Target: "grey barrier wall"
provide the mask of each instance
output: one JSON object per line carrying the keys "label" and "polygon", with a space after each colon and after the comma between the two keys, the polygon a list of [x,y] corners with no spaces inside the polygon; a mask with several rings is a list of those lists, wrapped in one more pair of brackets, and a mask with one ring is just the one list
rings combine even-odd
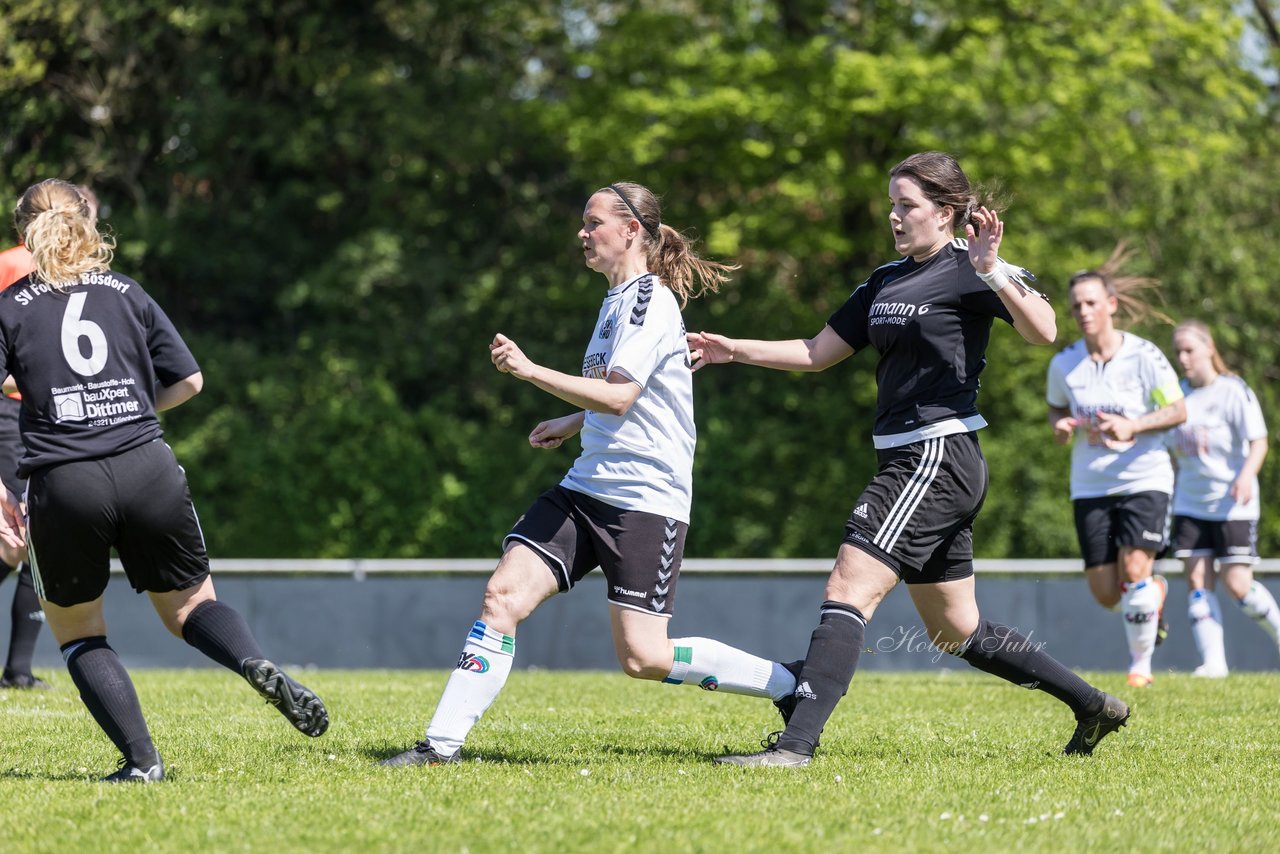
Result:
{"label": "grey barrier wall", "polygon": [[[245,614],[266,653],[282,663],[330,668],[451,668],[476,613],[492,561],[214,561],[217,595]],[[778,661],[803,657],[816,620],[830,561],[685,561],[670,636],[708,636]],[[1120,615],[1102,610],[1089,595],[1077,561],[978,561],[977,597],[984,617],[1015,627],[1070,667],[1093,670],[1124,670],[1129,660]],[[519,629],[516,666],[567,669],[616,669],[603,578],[597,571],[568,593],[550,599]],[[116,575],[108,587],[105,606],[111,643],[130,667],[202,667],[215,665],[163,629],[144,595],[135,594],[124,577]],[[968,667],[933,650],[902,584],[882,603],[868,629],[861,670],[926,670],[937,667]],[[1280,670],[1278,647],[1221,591],[1229,666],[1235,670]],[[1199,662],[1186,617],[1186,586],[1173,561],[1160,567],[1169,578],[1170,639],[1155,652],[1156,671],[1189,671]],[[37,646],[36,669],[62,668],[57,646],[46,630]],[[1258,578],[1280,598],[1280,560],[1260,565]],[[9,584],[0,588],[0,642],[9,637]]]}

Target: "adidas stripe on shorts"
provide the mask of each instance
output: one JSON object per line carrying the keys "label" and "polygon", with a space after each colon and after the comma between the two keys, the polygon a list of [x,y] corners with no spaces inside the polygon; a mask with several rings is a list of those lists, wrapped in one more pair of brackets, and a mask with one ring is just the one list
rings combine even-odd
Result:
{"label": "adidas stripe on shorts", "polygon": [[935,583],[969,577],[973,572],[972,524],[985,500],[988,479],[987,468],[976,433],[970,432],[927,439],[895,448],[877,450],[879,470],[857,500],[847,522],[844,542],[868,552],[894,570],[906,583]]}
{"label": "adidas stripe on shorts", "polygon": [[608,583],[607,599],[615,605],[667,617],[673,615],[675,594],[688,525],[657,514],[614,507],[583,493],[557,486],[540,495],[504,539],[504,548],[517,541],[533,549],[555,575],[561,593],[570,589],[597,566],[601,567]]}

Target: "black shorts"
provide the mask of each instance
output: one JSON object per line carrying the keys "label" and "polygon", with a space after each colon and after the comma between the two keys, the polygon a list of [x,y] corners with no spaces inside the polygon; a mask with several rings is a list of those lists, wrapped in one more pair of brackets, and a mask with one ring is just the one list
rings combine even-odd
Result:
{"label": "black shorts", "polygon": [[22,498],[26,481],[18,477],[17,472],[18,464],[25,450],[21,440],[19,424],[19,413],[21,409],[21,402],[0,393],[0,480],[18,499]]}
{"label": "black shorts", "polygon": [[857,500],[846,525],[844,542],[866,551],[888,565],[905,583],[933,583],[963,579],[973,574],[972,524],[985,500],[988,482],[987,469],[976,433],[964,433],[924,440],[897,448],[877,450],[879,470]]}
{"label": "black shorts", "polygon": [[540,495],[504,539],[504,548],[514,540],[531,547],[554,573],[561,593],[571,589],[576,582],[600,565],[608,582],[608,601],[619,606],[667,617],[671,616],[688,525],[657,514],[620,509],[585,494],[557,486]]}
{"label": "black shorts", "polygon": [[1167,539],[1168,510],[1170,495],[1161,492],[1145,491],[1133,494],[1077,499],[1073,500],[1075,523],[1078,540],[1086,568],[1116,563],[1120,547],[1143,549],[1158,553],[1165,547]]}
{"label": "black shorts", "polygon": [[1173,553],[1174,558],[1203,557],[1215,557],[1220,564],[1238,564],[1253,565],[1259,562],[1257,546],[1258,520],[1207,520],[1177,514],[1174,518]]}
{"label": "black shorts", "polygon": [[132,586],[139,592],[165,592],[189,588],[201,582],[210,574],[206,549],[184,474],[167,444],[158,439],[127,452],[101,459],[66,463],[39,468],[30,475],[28,493],[28,546],[36,592],[41,598],[63,607],[89,602],[102,595],[108,583],[111,547],[116,549]]}

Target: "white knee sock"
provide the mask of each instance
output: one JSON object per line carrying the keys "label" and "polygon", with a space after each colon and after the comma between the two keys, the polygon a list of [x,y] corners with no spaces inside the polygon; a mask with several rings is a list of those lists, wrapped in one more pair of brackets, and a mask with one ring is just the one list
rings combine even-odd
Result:
{"label": "white knee sock", "polygon": [[1161,591],[1155,579],[1149,578],[1139,582],[1127,584],[1121,597],[1121,607],[1131,658],[1129,672],[1151,676],[1151,663],[1158,627],[1158,612],[1161,602]]}
{"label": "white knee sock", "polygon": [[1194,590],[1189,593],[1188,602],[1188,615],[1196,645],[1201,654],[1203,664],[1210,667],[1226,669],[1224,638],[1219,601],[1215,594],[1208,590]]}
{"label": "white knee sock", "polygon": [[1239,602],[1244,613],[1256,622],[1270,635],[1273,641],[1280,643],[1280,608],[1269,590],[1256,580],[1252,582],[1249,592]]}
{"label": "white knee sock", "polygon": [[469,634],[456,668],[450,676],[426,733],[427,739],[441,756],[451,756],[460,748],[470,730],[494,701],[504,686],[513,665],[515,638],[495,631],[481,621],[476,621]]}
{"label": "white knee sock", "polygon": [[672,670],[663,681],[672,684],[695,684],[705,689],[770,698],[776,700],[793,693],[796,686],[795,677],[780,664],[744,652],[712,639],[694,637],[673,639],[675,650]]}

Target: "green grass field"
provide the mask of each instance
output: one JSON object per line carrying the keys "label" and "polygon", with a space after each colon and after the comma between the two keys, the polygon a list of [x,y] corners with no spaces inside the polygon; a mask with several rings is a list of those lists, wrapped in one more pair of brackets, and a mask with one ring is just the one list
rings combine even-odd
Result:
{"label": "green grass field", "polygon": [[117,754],[86,713],[65,673],[54,673],[55,692],[0,692],[0,851],[168,850],[735,851],[1280,850],[1280,674],[1234,675],[1224,683],[1168,674],[1143,693],[1126,689],[1119,674],[1097,675],[1099,685],[1129,700],[1135,711],[1128,727],[1105,741],[1091,759],[1059,755],[1074,725],[1066,709],[1048,697],[967,672],[861,675],[828,726],[819,756],[808,769],[740,769],[710,765],[713,754],[751,748],[779,721],[767,701],[631,680],[614,673],[516,672],[465,748],[469,762],[436,768],[382,769],[373,764],[419,738],[447,675],[440,672],[323,671],[298,674],[327,700],[333,725],[324,737],[304,739],[231,673],[208,671],[139,671],[134,677],[170,779],[154,786],[108,786],[95,780],[115,768]]}

